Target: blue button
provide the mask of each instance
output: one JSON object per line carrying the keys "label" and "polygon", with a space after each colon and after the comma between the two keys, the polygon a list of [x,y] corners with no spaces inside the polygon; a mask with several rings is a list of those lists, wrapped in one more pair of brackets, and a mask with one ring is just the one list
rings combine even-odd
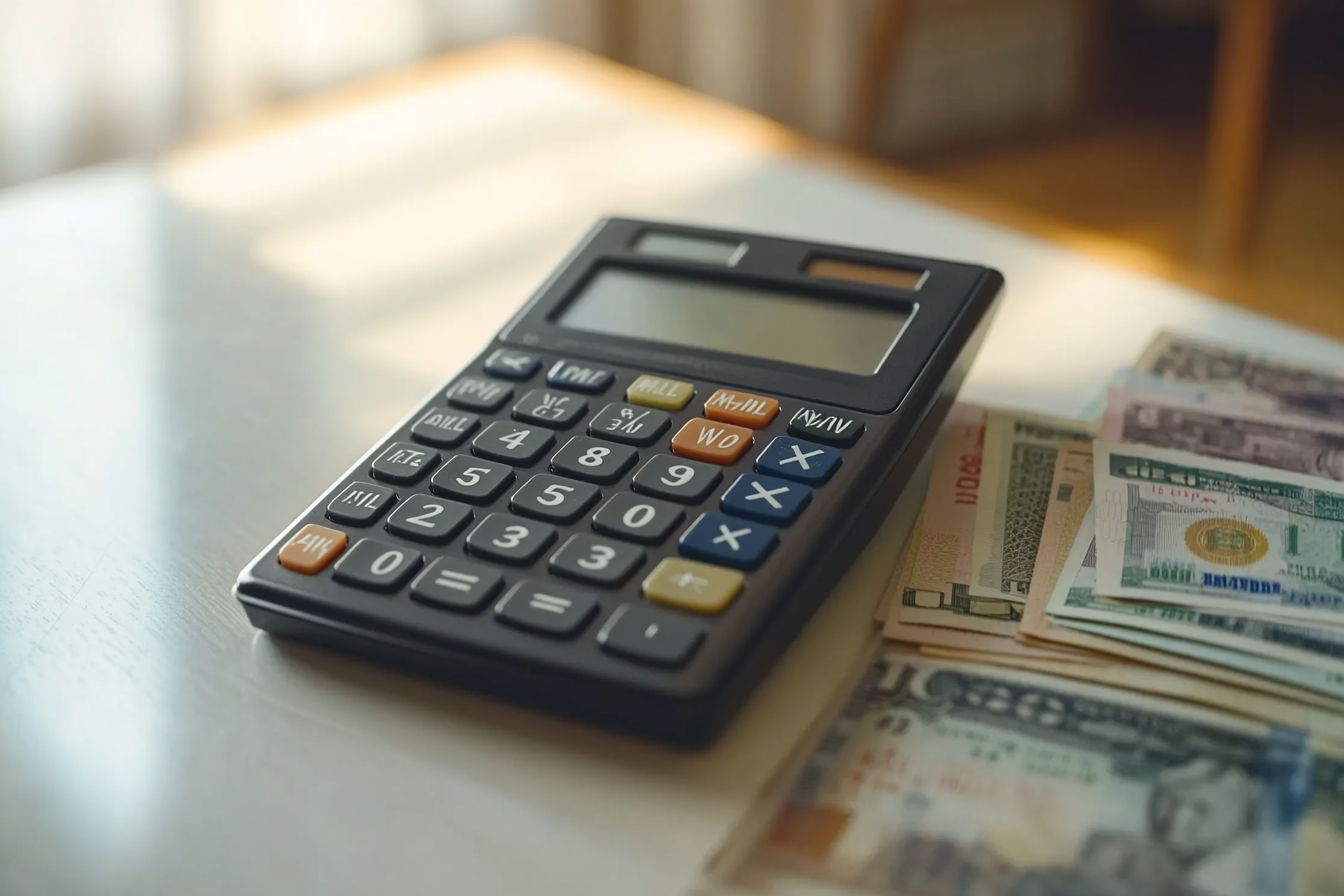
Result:
{"label": "blue button", "polygon": [[753,467],[756,471],[811,485],[820,485],[829,480],[841,463],[841,452],[837,449],[812,442],[785,436],[781,436],[773,439],[756,460]]}
{"label": "blue button", "polygon": [[681,537],[679,542],[681,555],[738,569],[755,569],[774,548],[778,542],[777,530],[773,527],[714,513],[703,513]]}
{"label": "blue button", "polygon": [[505,379],[525,380],[534,375],[541,366],[542,359],[534,354],[506,349],[498,349],[487,358],[484,365],[485,373]]}
{"label": "blue button", "polygon": [[811,491],[809,487],[777,478],[754,473],[747,473],[740,476],[724,494],[721,500],[721,509],[729,514],[781,526],[791,523],[811,500]]}
{"label": "blue button", "polygon": [[593,394],[605,391],[614,380],[614,374],[609,370],[586,366],[560,359],[548,371],[546,377],[547,384],[552,387]]}

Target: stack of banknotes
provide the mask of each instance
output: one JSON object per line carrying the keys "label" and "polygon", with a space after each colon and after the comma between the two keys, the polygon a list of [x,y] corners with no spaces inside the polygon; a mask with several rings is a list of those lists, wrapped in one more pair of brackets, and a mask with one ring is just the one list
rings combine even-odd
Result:
{"label": "stack of banknotes", "polygon": [[1344,372],[1318,370],[1178,335],[1162,334],[1108,391],[1099,423],[957,404],[945,425],[924,504],[877,614],[885,640],[811,734],[709,868],[701,888],[714,893],[897,893],[912,896],[1344,896]]}

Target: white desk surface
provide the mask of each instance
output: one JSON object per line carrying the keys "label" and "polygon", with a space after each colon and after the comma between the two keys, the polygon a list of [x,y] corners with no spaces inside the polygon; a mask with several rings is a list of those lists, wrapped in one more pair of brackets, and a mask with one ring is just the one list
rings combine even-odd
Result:
{"label": "white desk surface", "polygon": [[1338,366],[1344,353],[1333,343],[763,146],[707,116],[687,116],[650,101],[658,90],[609,90],[577,64],[551,65],[546,51],[445,68],[149,167],[126,164],[94,169],[0,193],[0,894],[394,893],[501,894],[679,894],[848,667],[895,550],[880,538],[714,748],[689,755],[600,732],[256,633],[229,592],[236,571],[354,458],[486,340],[601,213],[660,217],[989,263],[1006,273],[1009,296],[963,393],[965,398],[1075,415],[1165,325]]}

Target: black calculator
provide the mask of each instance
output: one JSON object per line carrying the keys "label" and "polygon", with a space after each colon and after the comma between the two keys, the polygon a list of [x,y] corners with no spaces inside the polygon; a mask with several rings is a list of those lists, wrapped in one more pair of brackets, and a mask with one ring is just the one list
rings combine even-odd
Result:
{"label": "black calculator", "polygon": [[365,454],[241,572],[234,591],[255,626],[439,677],[462,686],[639,735],[688,746],[709,743],[865,547],[927,451],[989,326],[1004,279],[983,266],[673,224],[614,218],[601,221],[494,339]]}

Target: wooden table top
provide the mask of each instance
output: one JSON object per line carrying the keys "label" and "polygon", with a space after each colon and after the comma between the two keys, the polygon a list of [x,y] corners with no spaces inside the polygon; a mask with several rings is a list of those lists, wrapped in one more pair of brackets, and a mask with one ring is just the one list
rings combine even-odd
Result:
{"label": "wooden table top", "polygon": [[319,99],[147,165],[118,163],[0,193],[0,703],[0,893],[250,893],[673,894],[681,892],[854,660],[896,550],[887,531],[879,537],[717,745],[685,754],[600,732],[256,633],[229,592],[236,572],[348,464],[489,338],[601,213],[659,217],[985,262],[1006,273],[1008,297],[963,393],[965,398],[1079,415],[1161,326],[1181,328],[1338,366],[1340,345],[1203,299],[1173,284],[940,205],[935,194],[812,149],[765,120],[565,50],[523,41],[466,53]]}

